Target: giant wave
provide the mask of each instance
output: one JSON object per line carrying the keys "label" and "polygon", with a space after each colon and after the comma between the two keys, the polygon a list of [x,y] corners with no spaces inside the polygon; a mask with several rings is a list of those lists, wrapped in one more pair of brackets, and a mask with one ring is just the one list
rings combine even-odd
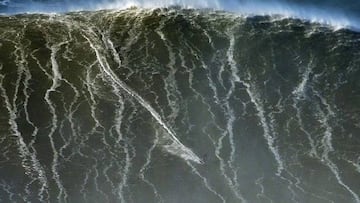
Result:
{"label": "giant wave", "polygon": [[[0,18],[0,201],[11,202],[207,202],[359,202],[360,160],[359,117],[360,91],[360,34],[354,30],[337,28],[355,27],[356,23],[344,17],[345,21],[315,10],[288,9],[282,6],[266,5],[262,8],[255,4],[242,7],[207,1],[194,3],[189,1],[118,4],[119,9],[90,11],[68,11],[98,9],[98,5],[81,3],[78,7],[71,2],[60,8],[65,13],[47,14],[57,10],[49,4],[39,3],[29,4],[26,11],[21,1],[4,3],[8,13]],[[39,11],[43,13],[9,15],[15,2],[18,9],[14,13]],[[111,4],[102,4],[100,8],[116,8]],[[322,16],[312,22],[314,15]],[[54,1],[53,6],[62,2]]]}

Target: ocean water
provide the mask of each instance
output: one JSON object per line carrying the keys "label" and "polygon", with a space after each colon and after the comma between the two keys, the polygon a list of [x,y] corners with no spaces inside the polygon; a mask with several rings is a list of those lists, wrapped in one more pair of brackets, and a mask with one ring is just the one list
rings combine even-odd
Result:
{"label": "ocean water", "polygon": [[360,37],[358,20],[360,8],[357,2],[324,1],[315,3],[310,1],[118,1],[39,1],[10,0],[0,2],[0,112],[0,202],[128,202],[141,203],[158,202],[173,203],[302,202],[306,203],[337,202],[360,202]]}

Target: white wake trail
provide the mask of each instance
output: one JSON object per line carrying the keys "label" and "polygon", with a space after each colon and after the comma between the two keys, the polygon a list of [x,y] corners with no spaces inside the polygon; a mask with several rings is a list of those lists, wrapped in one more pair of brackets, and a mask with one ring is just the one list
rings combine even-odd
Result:
{"label": "white wake trail", "polygon": [[[153,109],[149,103],[145,101],[142,97],[121,81],[111,69],[105,57],[101,52],[101,46],[92,41],[89,36],[83,34],[83,36],[88,42],[95,53],[98,61],[101,67],[103,72],[116,84],[123,90],[133,98],[145,108],[152,116],[162,127],[168,134],[173,142],[170,145],[164,146],[167,151],[175,155],[179,156],[185,160],[190,160],[195,162],[199,164],[203,163],[201,159],[193,152],[188,148],[181,143],[175,135],[175,134],[166,124],[162,119],[160,115]],[[90,29],[86,32],[93,34],[93,30]]]}

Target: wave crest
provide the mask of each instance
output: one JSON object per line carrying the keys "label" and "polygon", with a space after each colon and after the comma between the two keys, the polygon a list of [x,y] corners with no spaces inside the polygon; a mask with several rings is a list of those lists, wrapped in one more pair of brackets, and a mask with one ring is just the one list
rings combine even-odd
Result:
{"label": "wave crest", "polygon": [[29,13],[60,13],[74,11],[93,10],[116,9],[127,9],[132,7],[149,8],[159,8],[175,6],[183,8],[188,8],[222,10],[232,12],[241,15],[279,15],[285,18],[294,18],[306,20],[311,22],[320,23],[338,29],[346,28],[358,31],[360,30],[360,19],[356,16],[347,15],[339,10],[337,10],[326,8],[322,8],[306,5],[301,6],[293,4],[276,1],[265,2],[255,1],[249,1],[229,0],[225,1],[217,0],[201,0],[197,1],[189,0],[107,0],[93,0],[87,1],[81,0],[76,2],[68,0],[52,1],[35,1],[27,2],[6,0],[0,2],[0,13],[6,14]]}

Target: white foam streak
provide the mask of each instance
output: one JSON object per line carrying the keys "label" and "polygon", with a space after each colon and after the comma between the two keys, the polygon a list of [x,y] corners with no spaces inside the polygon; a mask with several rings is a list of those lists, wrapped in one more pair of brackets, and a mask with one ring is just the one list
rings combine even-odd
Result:
{"label": "white foam streak", "polygon": [[52,124],[48,137],[50,141],[51,148],[53,152],[53,158],[52,163],[51,170],[53,174],[53,178],[59,190],[58,199],[60,202],[63,195],[65,200],[67,196],[67,194],[61,180],[60,179],[60,175],[58,169],[58,164],[59,154],[57,150],[55,145],[55,141],[53,136],[55,133],[58,127],[58,118],[56,114],[56,109],[55,104],[51,101],[50,96],[51,93],[56,91],[56,90],[60,85],[61,79],[62,81],[62,76],[59,70],[59,68],[58,64],[56,60],[56,55],[58,51],[63,44],[65,44],[65,42],[57,45],[54,45],[50,47],[48,47],[51,51],[51,57],[50,57],[53,76],[52,80],[52,84],[50,88],[47,90],[44,98],[48,105],[50,110],[51,115],[52,113],[52,118],[51,120]]}
{"label": "white foam streak", "polygon": [[[233,33],[229,34],[230,41],[230,45],[229,49],[227,53],[227,57],[231,68],[233,82],[240,83],[245,86],[247,94],[249,95],[251,101],[254,105],[256,109],[258,117],[259,117],[261,125],[263,128],[264,133],[263,135],[267,142],[268,146],[274,157],[277,163],[277,171],[276,175],[281,177],[281,173],[284,169],[284,165],[281,158],[280,154],[275,144],[275,139],[271,133],[270,128],[268,124],[265,116],[265,112],[264,107],[254,85],[243,80],[242,80],[238,74],[238,70],[234,55],[235,37]],[[248,81],[252,81],[251,75],[248,76]],[[234,147],[231,153],[235,154]],[[229,122],[234,123],[231,118]],[[232,84],[232,88],[234,88],[234,84]],[[232,93],[233,89],[228,93]]]}
{"label": "white foam streak", "polygon": [[226,201],[224,197],[220,194],[213,188],[211,187],[213,186],[210,186],[208,179],[200,174],[200,173],[191,163],[187,161],[187,165],[192,169],[192,173],[196,175],[202,180],[203,184],[207,190],[208,190],[216,196],[222,201],[220,202],[226,203]]}
{"label": "white foam streak", "polygon": [[155,139],[154,139],[153,143],[150,148],[146,153],[146,160],[139,172],[139,176],[141,180],[147,184],[153,191],[153,192],[159,203],[163,203],[164,201],[163,199],[156,188],[156,186],[149,180],[145,176],[146,171],[150,169],[150,165],[152,161],[152,154],[155,148],[158,144],[159,140],[159,133],[160,132],[156,131]]}

